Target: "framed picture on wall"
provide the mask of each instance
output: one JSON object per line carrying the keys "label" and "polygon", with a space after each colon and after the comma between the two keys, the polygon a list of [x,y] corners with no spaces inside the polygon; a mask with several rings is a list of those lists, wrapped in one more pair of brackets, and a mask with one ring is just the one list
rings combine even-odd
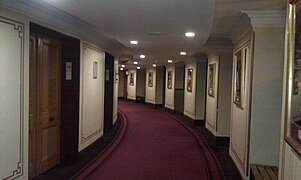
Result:
{"label": "framed picture on wall", "polygon": [[216,96],[215,95],[215,85],[216,69],[216,63],[212,63],[214,64],[209,64],[208,79],[208,95],[212,97]]}
{"label": "framed picture on wall", "polygon": [[187,90],[188,92],[192,92],[193,78],[193,69],[188,69],[187,72]]}
{"label": "framed picture on wall", "polygon": [[172,89],[172,81],[173,71],[168,71],[167,76],[167,87],[168,89]]}
{"label": "framed picture on wall", "polygon": [[239,107],[243,109],[243,103],[242,103],[244,96],[244,85],[245,65],[245,61],[246,49],[241,49],[235,53],[235,73],[234,80],[235,78],[234,85],[234,103]]}
{"label": "framed picture on wall", "polygon": [[153,72],[149,72],[148,75],[148,87],[153,87]]}
{"label": "framed picture on wall", "polygon": [[93,61],[93,79],[97,79],[98,71],[98,65],[97,61]]}
{"label": "framed picture on wall", "polygon": [[129,84],[130,86],[134,86],[134,73],[130,73],[130,80]]}
{"label": "framed picture on wall", "polygon": [[301,0],[291,0],[290,4],[288,20],[288,31],[287,35],[288,43],[286,47],[288,48],[287,63],[286,89],[285,112],[285,140],[294,150],[300,157],[301,155],[301,107],[301,95],[300,91],[301,79],[301,26]]}

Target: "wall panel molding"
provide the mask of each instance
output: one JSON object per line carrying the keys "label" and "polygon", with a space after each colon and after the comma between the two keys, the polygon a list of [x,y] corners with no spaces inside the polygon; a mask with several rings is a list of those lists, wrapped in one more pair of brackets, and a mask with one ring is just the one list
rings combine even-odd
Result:
{"label": "wall panel molding", "polygon": [[24,63],[24,24],[16,21],[0,17],[0,36],[1,34],[0,51],[1,55],[0,60],[0,68],[2,72],[0,72],[1,77],[0,86],[0,108],[1,106],[0,115],[1,122],[0,131],[0,138],[1,136],[0,144],[6,146],[1,146],[0,151],[0,161],[1,166],[0,173],[0,179],[11,179],[16,178],[22,175],[24,170],[23,154],[24,150],[23,141],[24,137]]}

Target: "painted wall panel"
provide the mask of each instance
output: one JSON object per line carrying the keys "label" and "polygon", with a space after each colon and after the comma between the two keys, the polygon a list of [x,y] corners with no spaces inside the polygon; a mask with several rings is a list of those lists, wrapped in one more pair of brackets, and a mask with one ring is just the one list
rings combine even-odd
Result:
{"label": "painted wall panel", "polygon": [[[237,167],[243,177],[247,176],[246,175],[248,164],[248,159],[249,127],[249,112],[251,80],[251,70],[252,64],[251,59],[251,55],[252,54],[248,53],[246,61],[245,82],[245,97],[243,101],[243,108],[238,107],[234,102],[234,80],[232,82],[232,87],[231,110],[230,134],[230,141],[229,152]],[[238,42],[234,45],[235,52],[243,47],[247,47],[249,53],[253,51],[249,48],[252,47],[251,42],[253,33],[251,31]],[[235,68],[233,68],[232,75],[232,79],[236,79],[235,78],[234,73]],[[235,63],[234,60],[235,56],[233,54],[233,67],[235,67]]]}
{"label": "painted wall panel", "polygon": [[[170,109],[173,110],[174,110],[174,99],[175,83],[175,69],[172,65],[172,67],[167,67],[166,70],[165,86],[165,107]],[[170,75],[171,75],[171,77],[167,77]],[[170,86],[167,85],[170,84]]]}
{"label": "painted wall panel", "polygon": [[[208,61],[207,76],[207,99],[206,104],[207,102],[206,109],[206,127],[209,131],[215,135],[216,135],[217,131],[217,126],[216,128],[217,120],[217,102],[218,96],[217,91],[218,87],[219,65],[219,56],[213,56],[215,57],[211,57]],[[215,77],[214,80],[214,93],[213,91],[214,96],[212,96],[208,95],[208,91],[209,73],[209,69],[210,65],[212,65],[215,64],[215,76],[213,75]]]}
{"label": "painted wall panel", "polygon": [[79,151],[83,150],[83,149],[91,144],[103,135],[104,111],[104,79],[105,65],[104,52],[94,47],[87,44],[82,44],[82,51],[81,74],[81,103],[79,137]]}
{"label": "painted wall panel", "polygon": [[0,35],[1,39],[0,44],[0,138],[0,179],[26,179],[28,175],[28,91],[29,71],[28,67],[29,61],[29,21],[19,15],[6,10],[0,7]]}
{"label": "painted wall panel", "polygon": [[[151,69],[147,69],[146,72],[145,92],[145,102],[153,104],[156,104],[156,84],[157,86],[156,81],[156,69],[152,68]],[[152,73],[152,80],[149,80],[149,73]],[[149,81],[152,81],[152,87],[149,86]]]}
{"label": "painted wall panel", "polygon": [[[128,71],[127,80],[127,98],[132,100],[136,100],[136,84],[137,83],[136,79],[137,81],[136,76],[136,70],[130,70]],[[130,85],[130,76],[131,72],[133,75],[133,85]]]}
{"label": "painted wall panel", "polygon": [[[196,90],[196,63],[192,63],[190,64],[186,64],[185,73],[185,77],[184,94],[184,114],[189,117],[193,119],[195,119],[195,102],[196,96],[195,98]],[[188,70],[192,70],[192,92],[188,92],[187,90],[187,86],[188,78],[187,79]]]}
{"label": "painted wall panel", "polygon": [[119,59],[115,59],[114,64],[114,89],[113,106],[113,123],[114,125],[117,119],[118,109],[118,89],[119,77],[118,60]]}

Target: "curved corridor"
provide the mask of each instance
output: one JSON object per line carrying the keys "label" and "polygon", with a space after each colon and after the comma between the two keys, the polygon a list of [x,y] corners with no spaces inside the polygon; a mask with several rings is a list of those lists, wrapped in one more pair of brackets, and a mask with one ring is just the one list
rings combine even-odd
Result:
{"label": "curved corridor", "polygon": [[134,102],[120,101],[119,108],[124,120],[122,129],[115,141],[105,153],[91,165],[82,172],[77,178],[80,179],[84,178],[95,179],[186,179],[225,179],[225,176],[216,159],[202,138],[191,128],[173,116],[166,112],[153,108],[153,106],[139,104]]}

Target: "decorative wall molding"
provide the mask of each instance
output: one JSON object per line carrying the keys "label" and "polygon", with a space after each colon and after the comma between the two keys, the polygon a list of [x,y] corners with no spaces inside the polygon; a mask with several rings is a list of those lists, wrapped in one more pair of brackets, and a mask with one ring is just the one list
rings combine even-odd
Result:
{"label": "decorative wall molding", "polygon": [[284,11],[244,11],[243,13],[247,14],[251,21],[252,26],[255,27],[283,27],[285,26],[286,18],[286,12]]}
{"label": "decorative wall molding", "polygon": [[[11,174],[7,176],[3,175],[4,176],[1,175],[0,177],[2,180],[11,179],[17,178],[23,174],[24,167],[23,160],[24,146],[23,146],[24,120],[24,69],[24,25],[23,23],[8,19],[1,17],[0,18],[0,24],[3,24],[11,27],[12,31],[16,31],[17,33],[16,34],[20,40],[20,67],[18,67],[20,70],[20,91],[19,89],[20,96],[19,103],[20,101],[19,111],[20,115],[19,124],[19,142],[18,140],[19,146],[19,154],[14,156],[18,156],[18,160],[15,164],[15,169],[11,169]],[[10,135],[18,135],[17,131],[16,133]]]}
{"label": "decorative wall molding", "polygon": [[[81,132],[80,143],[83,144],[87,142],[89,140],[97,135],[102,132],[102,126],[98,129],[93,132],[92,131],[89,135],[85,135],[83,131],[84,129],[84,121],[83,114],[84,98],[82,94],[81,100],[81,121],[82,119],[81,126]],[[102,54],[102,58],[104,58],[103,54],[103,50],[97,47],[95,47],[87,43],[82,43],[82,60],[85,61],[84,55],[85,55],[87,49],[93,50],[97,52]],[[82,73],[84,76],[84,64],[83,62]],[[82,93],[83,95],[84,93],[84,89],[83,87],[81,89]]]}

